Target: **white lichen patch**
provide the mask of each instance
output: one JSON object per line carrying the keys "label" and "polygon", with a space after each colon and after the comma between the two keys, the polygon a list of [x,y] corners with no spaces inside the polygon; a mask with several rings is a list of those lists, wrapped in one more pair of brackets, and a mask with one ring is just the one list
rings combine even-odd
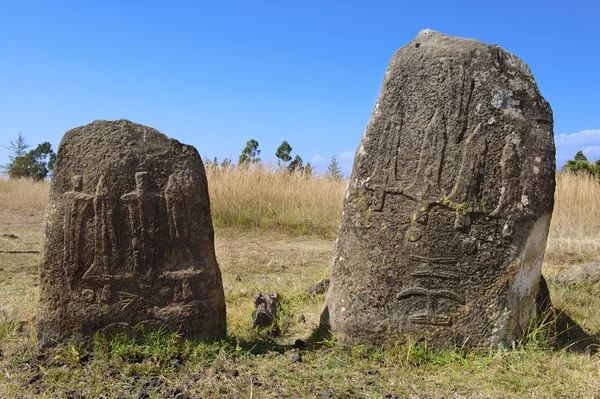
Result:
{"label": "white lichen patch", "polygon": [[375,116],[379,116],[381,113],[380,107],[380,103],[378,101],[375,105],[373,113]]}
{"label": "white lichen patch", "polygon": [[520,101],[513,98],[513,92],[510,90],[505,90],[501,91],[492,91],[492,98],[490,102],[492,106],[503,111],[505,113],[511,116],[516,117],[522,118],[521,110],[519,109]]}
{"label": "white lichen patch", "polygon": [[528,95],[529,97],[533,98],[536,96],[536,92],[533,86],[530,82],[520,79],[516,78],[518,79],[510,79],[509,82],[509,86],[511,90],[518,91],[525,91]]}
{"label": "white lichen patch", "polygon": [[516,264],[512,266],[518,269],[506,294],[505,306],[495,312],[495,325],[491,345],[508,344],[519,338],[537,315],[536,298],[539,288],[542,266],[550,223],[551,215],[549,214],[541,217],[535,222]]}
{"label": "white lichen patch", "polygon": [[362,141],[357,151],[357,154],[360,156],[364,156],[366,155],[366,151],[363,144],[362,145]]}

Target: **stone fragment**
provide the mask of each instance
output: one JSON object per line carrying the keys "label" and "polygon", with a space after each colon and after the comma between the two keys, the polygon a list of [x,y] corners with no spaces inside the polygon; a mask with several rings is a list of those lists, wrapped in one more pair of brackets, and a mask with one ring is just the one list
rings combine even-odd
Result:
{"label": "stone fragment", "polygon": [[43,347],[57,342],[87,340],[97,331],[132,333],[142,327],[168,327],[189,338],[212,339],[225,332],[225,304],[220,272],[214,252],[214,238],[206,177],[202,161],[196,149],[169,138],[154,129],[124,120],[114,121],[99,121],[67,131],[61,142],[51,183],[51,190],[46,210],[45,241],[41,264],[41,287],[37,321],[38,341]]}
{"label": "stone fragment", "polygon": [[273,325],[276,319],[278,300],[278,294],[276,293],[269,294],[265,293],[258,293],[256,296],[254,301],[255,305],[255,309],[251,316],[252,322],[254,327],[264,328]]}
{"label": "stone fragment", "polygon": [[506,345],[519,338],[537,316],[536,297],[540,288],[541,268],[553,206],[555,165],[552,110],[542,96],[527,65],[517,57],[497,46],[425,30],[411,42],[397,51],[389,64],[378,100],[356,154],[351,179],[346,195],[329,291],[321,320],[342,342],[376,344],[402,336],[425,340],[429,346],[440,347],[458,344],[487,348],[491,345]]}
{"label": "stone fragment", "polygon": [[326,293],[329,287],[330,281],[330,279],[326,278],[322,279],[316,283],[306,288],[305,292],[309,294],[322,294]]}
{"label": "stone fragment", "polygon": [[557,283],[569,285],[577,285],[600,284],[600,262],[589,262],[589,263],[569,265],[548,266],[544,271],[548,280]]}
{"label": "stone fragment", "polygon": [[295,353],[287,356],[292,362],[302,362],[302,356],[299,354]]}

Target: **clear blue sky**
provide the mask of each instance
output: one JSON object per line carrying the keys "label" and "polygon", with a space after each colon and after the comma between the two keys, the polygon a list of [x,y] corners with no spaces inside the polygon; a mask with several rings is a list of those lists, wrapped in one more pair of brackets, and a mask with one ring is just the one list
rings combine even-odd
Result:
{"label": "clear blue sky", "polygon": [[[21,131],[30,145],[48,140],[56,148],[65,130],[99,119],[129,119],[155,128],[183,142],[194,145],[203,156],[237,157],[249,138],[258,140],[264,160],[275,160],[274,152],[283,139],[289,141],[295,154],[324,168],[333,155],[339,157],[347,174],[357,146],[373,109],[388,61],[394,52],[426,28],[500,45],[528,62],[542,92],[554,110],[559,165],[581,148],[591,158],[600,158],[600,1],[590,1],[384,1],[156,1],[0,1],[0,144],[5,145]],[[7,163],[8,150],[0,148],[0,164]]]}

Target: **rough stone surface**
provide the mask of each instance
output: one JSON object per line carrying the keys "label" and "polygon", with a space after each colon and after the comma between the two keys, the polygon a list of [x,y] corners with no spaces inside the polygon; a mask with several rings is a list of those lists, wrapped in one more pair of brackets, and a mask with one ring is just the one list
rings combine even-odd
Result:
{"label": "rough stone surface", "polygon": [[520,337],[537,315],[536,297],[539,290],[542,263],[553,204],[555,166],[552,110],[540,93],[528,66],[514,55],[496,46],[424,30],[411,42],[397,51],[389,64],[378,100],[356,155],[350,183],[346,195],[330,287],[321,321],[342,341],[348,343],[377,343],[400,336],[424,339],[432,346],[447,346],[467,341],[467,345],[484,347],[508,343]]}
{"label": "rough stone surface", "polygon": [[41,286],[37,320],[38,340],[43,347],[56,342],[86,340],[96,332],[130,332],[140,326],[152,327],[167,326],[190,338],[213,339],[225,331],[225,304],[220,271],[216,259],[206,177],[202,161],[196,149],[169,138],[154,129],[125,120],[113,121],[99,121],[67,131],[59,147],[46,213],[45,241],[41,264]]}
{"label": "rough stone surface", "polygon": [[256,296],[254,301],[255,305],[255,309],[251,316],[252,322],[254,327],[264,328],[273,325],[276,319],[278,304],[278,294],[276,293],[269,294],[265,293],[258,293]]}

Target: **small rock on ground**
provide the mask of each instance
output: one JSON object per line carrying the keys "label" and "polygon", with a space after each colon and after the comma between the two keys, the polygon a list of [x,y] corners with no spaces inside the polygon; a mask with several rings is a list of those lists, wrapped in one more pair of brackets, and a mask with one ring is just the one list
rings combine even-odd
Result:
{"label": "small rock on ground", "polygon": [[560,265],[556,266],[552,265],[545,266],[544,270],[544,274],[547,279],[555,283],[566,284],[600,284],[600,262],[591,262],[589,263],[570,265]]}
{"label": "small rock on ground", "polygon": [[326,293],[329,288],[330,279],[326,278],[325,278],[307,288],[306,288],[305,292],[309,294],[322,294]]}

